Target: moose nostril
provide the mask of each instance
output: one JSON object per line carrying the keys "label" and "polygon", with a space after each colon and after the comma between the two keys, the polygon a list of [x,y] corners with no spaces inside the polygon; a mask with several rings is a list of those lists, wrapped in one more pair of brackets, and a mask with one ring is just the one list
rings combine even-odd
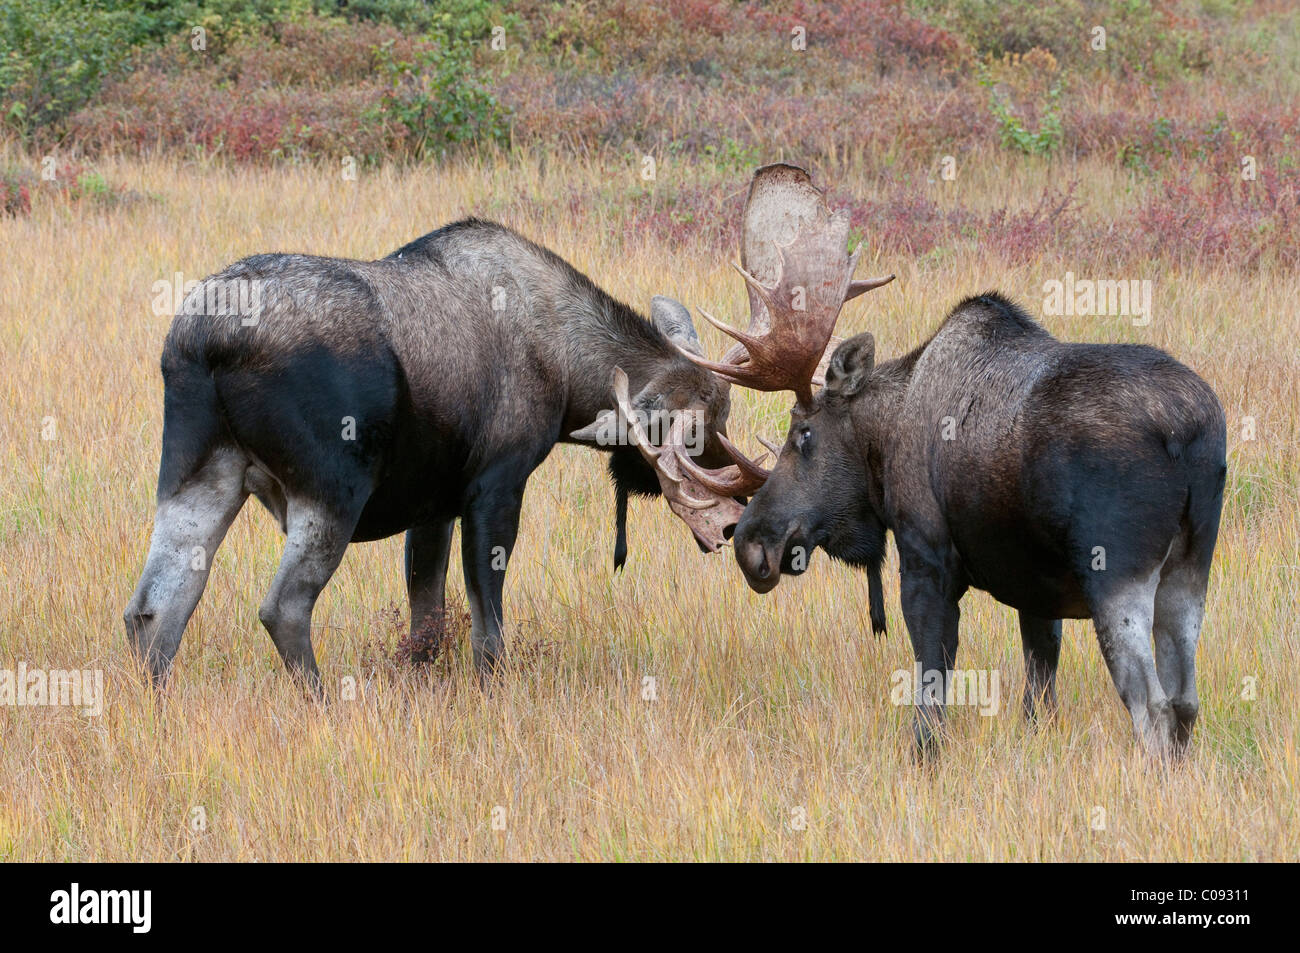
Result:
{"label": "moose nostril", "polygon": [[753,542],[746,547],[746,563],[749,567],[751,576],[761,580],[766,580],[772,571],[766,548],[759,543]]}

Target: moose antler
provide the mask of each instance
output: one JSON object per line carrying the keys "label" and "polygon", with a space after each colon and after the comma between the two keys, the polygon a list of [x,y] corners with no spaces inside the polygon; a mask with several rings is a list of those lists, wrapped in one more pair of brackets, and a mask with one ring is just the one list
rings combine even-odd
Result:
{"label": "moose antler", "polygon": [[[675,346],[686,358],[718,375],[722,380],[760,390],[793,390],[801,406],[811,404],[813,384],[819,384],[837,316],[844,302],[893,280],[893,276],[854,281],[852,277],[860,252],[848,255],[849,219],[844,210],[832,214],[804,169],[778,163],[760,168],[754,176],[744,210],[740,272],[748,288],[751,318],[746,332],[737,331],[702,311],[704,318],[737,341],[719,363],[707,359],[692,347]],[[617,417],[625,422],[622,431],[652,466],[671,510],[688,525],[703,548],[714,552],[722,547],[744,510],[736,498],[750,496],[762,486],[769,474],[759,461],[751,460],[718,431],[718,442],[735,463],[714,470],[698,465],[687,450],[686,418],[675,418],[658,446],[652,442],[631,399],[627,375],[615,367],[613,389],[618,411],[605,411],[597,421],[607,426]],[[759,439],[770,452],[779,456],[780,448]]]}
{"label": "moose antler", "polygon": [[[732,466],[716,471],[699,468],[690,460],[686,445],[686,418],[679,416],[672,420],[668,433],[658,447],[651,440],[631,400],[627,375],[621,368],[615,367],[613,375],[613,391],[619,415],[626,424],[628,437],[655,471],[665,498],[673,512],[689,526],[702,547],[714,553],[726,544],[728,530],[739,521],[743,508],[732,496],[737,494],[733,491],[714,488],[731,476]],[[715,487],[700,482],[697,474],[716,480]]]}
{"label": "moose antler", "polygon": [[832,213],[805,170],[784,163],[761,167],[754,175],[744,213],[742,263],[738,268],[748,287],[751,316],[748,329],[742,333],[700,309],[705,320],[739,342],[717,363],[679,347],[681,354],[729,382],[762,391],[792,390],[803,407],[812,403],[812,390],[843,302],[892,281],[895,276],[858,280],[852,278],[862,248],[848,255],[849,219],[845,209]]}

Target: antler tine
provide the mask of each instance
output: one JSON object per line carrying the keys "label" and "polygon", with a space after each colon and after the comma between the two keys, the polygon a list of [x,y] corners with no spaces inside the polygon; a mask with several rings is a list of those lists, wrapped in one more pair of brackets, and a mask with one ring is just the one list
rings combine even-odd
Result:
{"label": "antler tine", "polygon": [[697,308],[708,323],[734,339],[748,351],[758,344],[759,339],[745,332],[738,331],[727,324],[717,319],[702,308]]}
{"label": "antler tine", "polygon": [[[768,308],[769,314],[773,313],[775,306],[772,296],[772,289],[780,287],[781,270],[778,270],[777,283],[771,288],[764,286],[761,281],[740,265],[733,263],[733,267],[742,277],[748,286]],[[751,325],[755,324],[754,316],[751,314]]]}
{"label": "antler tine", "polygon": [[[758,460],[751,459],[738,448],[722,433],[718,433],[718,438],[724,449],[733,460],[740,472],[757,481],[756,490],[770,475],[770,471],[762,466]],[[766,454],[761,458],[765,459]]]}
{"label": "antler tine", "polygon": [[737,343],[730,347],[723,357],[723,363],[728,364],[739,365],[747,362],[749,358],[747,349],[741,344]]}
{"label": "antler tine", "polygon": [[717,470],[710,470],[699,466],[687,458],[680,461],[683,468],[694,481],[712,492],[725,497],[749,496],[761,487],[764,480],[746,476],[734,465]]}
{"label": "antler tine", "polygon": [[869,279],[854,280],[850,282],[844,298],[846,302],[866,292],[890,283],[897,277],[893,274]]}
{"label": "antler tine", "polygon": [[[729,495],[724,493],[715,498],[706,497],[702,499],[692,495],[685,488],[685,477],[680,472],[670,474],[664,464],[670,460],[673,469],[686,469],[682,465],[686,459],[670,446],[658,459],[658,472],[671,481],[671,490],[661,482],[661,488],[668,499],[688,509],[698,511],[715,507]],[[692,476],[688,471],[687,476]]]}
{"label": "antler tine", "polygon": [[701,357],[674,343],[675,347],[679,354],[701,367],[712,372],[726,382],[750,387],[746,374],[741,371],[747,365],[722,362],[717,362]]}
{"label": "antler tine", "polygon": [[622,367],[615,367],[613,374],[613,393],[623,419],[631,429],[633,441],[647,461],[655,465],[660,452],[651,442],[641,426],[639,418],[631,403],[628,378]]}
{"label": "antler tine", "polygon": [[719,432],[718,437],[723,447],[736,463],[715,470],[702,467],[674,445],[673,452],[679,455],[677,463],[693,480],[712,492],[731,497],[751,495],[759,489],[770,475],[769,471],[750,459]]}

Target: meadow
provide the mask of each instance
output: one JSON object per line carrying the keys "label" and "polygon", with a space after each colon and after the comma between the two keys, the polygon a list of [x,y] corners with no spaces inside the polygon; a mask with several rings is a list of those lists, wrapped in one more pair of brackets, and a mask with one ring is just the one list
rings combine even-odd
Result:
{"label": "meadow", "polygon": [[[0,0],[56,33],[24,32],[27,54],[0,58],[0,668],[101,669],[104,711],[0,705],[0,860],[844,860],[1243,861],[1300,859],[1300,707],[1288,679],[1300,669],[1300,155],[1300,15],[1286,2],[1068,0],[1059,4],[853,0],[826,5],[683,0],[571,4],[454,2],[468,47],[437,24],[328,19],[324,3],[265,0],[286,18],[264,30],[233,0],[199,3],[212,46],[196,58],[180,10],[130,62],[108,62],[59,44],[117,50],[121,2],[96,0],[95,30],[22,0]],[[283,545],[273,518],[251,500],[231,527],[162,696],[138,673],[120,621],[148,550],[161,437],[160,348],[171,317],[159,295],[255,252],[289,251],[372,259],[467,213],[501,221],[560,253],[613,295],[644,311],[659,292],[743,326],[747,305],[736,262],[740,208],[754,166],[781,159],[807,164],[867,247],[858,276],[894,272],[899,280],[846,306],[837,334],[873,331],[881,359],[920,345],[963,296],[998,288],[1065,340],[1144,342],[1165,349],[1212,384],[1228,417],[1228,481],[1198,660],[1201,717],[1186,761],[1159,765],[1139,751],[1088,622],[1065,622],[1057,719],[1035,731],[1019,713],[1024,671],[1015,612],[974,591],[964,599],[959,665],[998,677],[998,709],[953,708],[941,757],[919,765],[912,750],[912,708],[890,702],[896,672],[912,670],[892,550],[884,576],[888,635],[870,635],[866,578],[816,553],[809,572],[760,597],[747,588],[730,552],[705,557],[661,501],[632,501],[627,568],[613,574],[614,497],[601,454],[558,447],[530,481],[506,587],[509,661],[489,692],[479,689],[463,630],[434,665],[410,660],[400,538],[352,546],[315,610],[313,636],[329,700],[320,706],[293,684],[256,616]],[[1151,283],[1151,316],[1044,314],[1046,287],[1067,277]],[[736,390],[730,430],[748,450],[785,434],[791,397]],[[96,86],[41,82],[88,63],[103,71]],[[791,55],[791,23],[809,25],[807,56]],[[697,320],[706,353],[721,355],[727,340]],[[1091,23],[1108,24],[1109,53],[1089,48]],[[509,42],[498,52],[485,39],[499,21]],[[425,17],[429,5],[404,0],[391,8]],[[464,601],[456,558],[448,594]]]}
{"label": "meadow", "polygon": [[[160,438],[161,382],[156,360],[169,318],[152,312],[153,283],[178,271],[197,278],[254,249],[282,248],[372,258],[463,212],[491,213],[555,248],[616,295],[642,307],[660,291],[740,320],[743,288],[713,239],[664,245],[625,236],[620,202],[574,216],[546,198],[572,182],[602,182],[607,192],[644,190],[636,163],[596,168],[512,159],[377,171],[346,182],[331,168],[259,169],[108,160],[103,174],[145,197],[106,210],[48,202],[27,218],[0,221],[4,484],[0,488],[0,664],[104,669],[106,704],[98,719],[64,708],[0,708],[0,856],[9,859],[1013,859],[1017,860],[1296,859],[1300,721],[1287,674],[1297,669],[1298,472],[1296,275],[1292,271],[1176,270],[1151,260],[1133,274],[1155,278],[1153,320],[1141,328],[1125,317],[1044,318],[1065,339],[1145,341],[1170,350],[1216,387],[1230,422],[1229,487],[1198,664],[1203,709],[1190,759],[1169,769],[1139,754],[1087,623],[1068,621],[1060,675],[1061,717],[1032,732],[1017,709],[1023,670],[1013,612],[974,592],[964,602],[962,664],[999,672],[1002,704],[994,717],[954,709],[949,742],[937,766],[916,765],[910,746],[910,709],[889,703],[890,674],[912,664],[892,574],[885,577],[889,635],[874,640],[865,621],[865,578],[817,555],[810,573],[761,598],[747,590],[730,555],[702,556],[660,501],[633,502],[629,565],[612,575],[613,499],[599,455],[560,447],[531,481],[507,587],[511,663],[490,694],[476,688],[464,641],[434,667],[400,660],[405,612],[400,539],[354,546],[316,609],[314,637],[332,702],[316,706],[287,677],[255,614],[278,559],[280,536],[269,515],[250,502],[217,555],[207,593],[188,629],[169,691],[157,698],[136,673],[119,621],[147,549]],[[839,333],[873,329],[885,355],[919,344],[960,294],[997,286],[1039,312],[1043,285],[1064,271],[1051,257],[1014,265],[973,243],[927,259],[876,256],[864,271],[896,270],[900,280],[845,310]],[[997,159],[963,172],[969,189],[1033,196],[1058,169]],[[738,394],[732,432],[780,435],[789,403],[785,395]],[[726,179],[733,218],[744,176],[663,166],[658,181]],[[1092,213],[1121,214],[1125,196],[1094,188]],[[842,198],[861,180],[845,168],[826,175]],[[706,350],[719,354],[722,336],[703,327]],[[1254,440],[1241,440],[1244,417],[1254,417]],[[347,676],[357,683],[356,700],[342,700]],[[928,187],[940,204],[949,182]]]}

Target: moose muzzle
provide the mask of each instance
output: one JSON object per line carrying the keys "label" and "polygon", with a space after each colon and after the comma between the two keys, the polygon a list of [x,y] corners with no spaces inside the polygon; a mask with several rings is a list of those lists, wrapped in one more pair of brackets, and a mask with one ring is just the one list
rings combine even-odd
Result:
{"label": "moose muzzle", "polygon": [[735,531],[734,544],[737,561],[749,587],[760,594],[770,592],[779,582],[782,574],[798,575],[806,570],[813,547],[796,524],[779,531],[747,520],[743,516]]}

